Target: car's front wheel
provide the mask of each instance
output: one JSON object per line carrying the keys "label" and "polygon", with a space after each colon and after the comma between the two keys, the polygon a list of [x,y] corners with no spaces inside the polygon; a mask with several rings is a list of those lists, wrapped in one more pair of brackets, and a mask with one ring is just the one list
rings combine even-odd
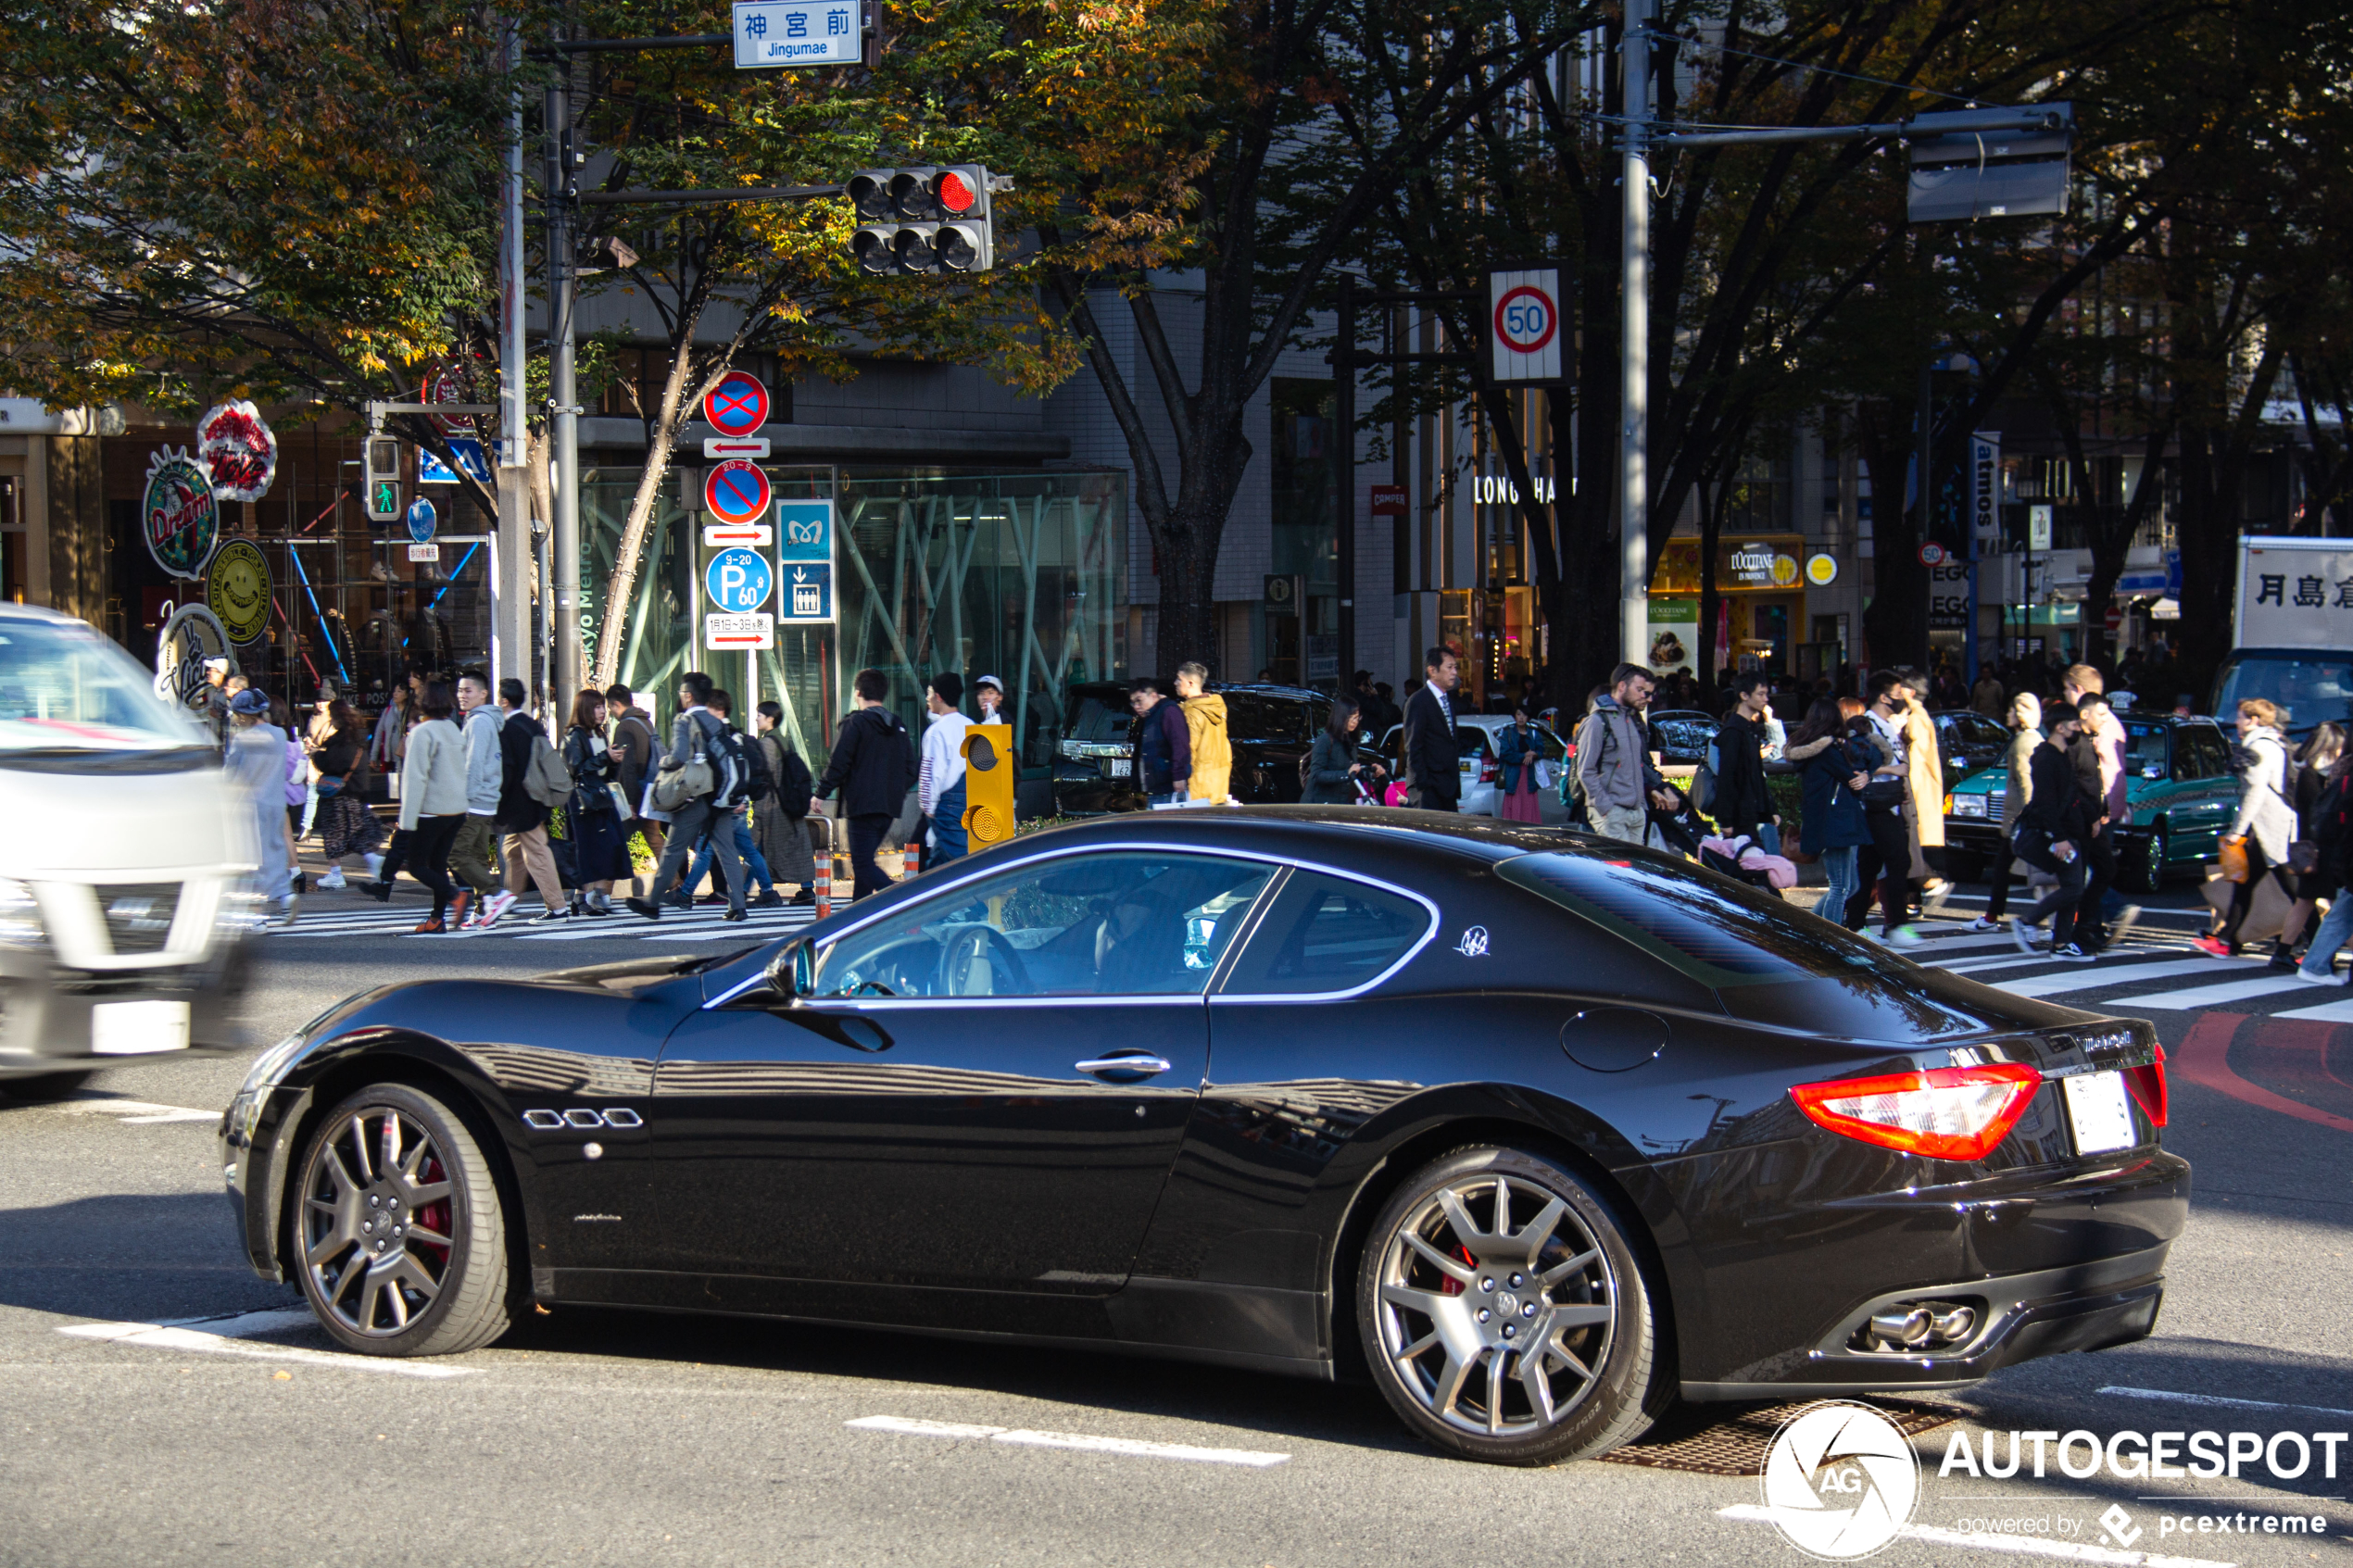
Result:
{"label": "car's front wheel", "polygon": [[2152,894],[2161,890],[2170,849],[2166,824],[2161,822],[2128,842],[2119,880],[2126,891]]}
{"label": "car's front wheel", "polygon": [[1478,1461],[1531,1465],[1597,1455],[1641,1435],[1672,1395],[1667,1369],[1657,1361],[1654,1302],[1622,1227],[1605,1202],[1579,1177],[1552,1159],[1513,1148],[1481,1147],[1454,1151],[1413,1174],[1397,1189],[1374,1224],[1359,1272],[1356,1318],[1375,1381],[1406,1424],[1432,1444]]}
{"label": "car's front wheel", "polygon": [[333,1337],[354,1351],[388,1356],[451,1354],[487,1345],[507,1329],[507,1248],[502,1213],[488,1162],[463,1122],[443,1102],[406,1085],[384,1084],[366,1087],[338,1103],[314,1132],[301,1163],[296,1234],[298,1278],[308,1303]]}

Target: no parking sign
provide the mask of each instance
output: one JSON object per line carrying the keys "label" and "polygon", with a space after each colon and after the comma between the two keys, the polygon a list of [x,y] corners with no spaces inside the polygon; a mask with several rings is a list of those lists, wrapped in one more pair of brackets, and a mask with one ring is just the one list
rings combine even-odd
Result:
{"label": "no parking sign", "polygon": [[749,460],[732,459],[711,468],[705,480],[704,497],[709,512],[724,523],[741,525],[764,520],[774,495],[765,471]]}

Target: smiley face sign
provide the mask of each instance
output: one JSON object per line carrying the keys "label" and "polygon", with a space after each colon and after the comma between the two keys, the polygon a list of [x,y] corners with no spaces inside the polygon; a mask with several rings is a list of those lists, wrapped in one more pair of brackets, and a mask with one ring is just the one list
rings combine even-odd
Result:
{"label": "smiley face sign", "polygon": [[267,558],[254,543],[240,539],[228,542],[215,554],[207,574],[206,603],[221,623],[233,643],[242,646],[257,642],[267,629],[271,602],[271,579]]}

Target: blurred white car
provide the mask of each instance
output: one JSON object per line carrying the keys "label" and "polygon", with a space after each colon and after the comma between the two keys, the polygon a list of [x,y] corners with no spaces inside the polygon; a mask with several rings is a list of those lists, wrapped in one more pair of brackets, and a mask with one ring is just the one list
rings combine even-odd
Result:
{"label": "blurred white car", "polygon": [[[1509,715],[1473,714],[1457,717],[1456,733],[1461,771],[1460,813],[1500,817],[1500,734],[1513,725]],[[1549,764],[1550,784],[1540,781],[1537,791],[1541,822],[1550,825],[1567,821],[1559,788],[1560,773],[1567,764],[1567,747],[1552,730],[1540,722],[1530,726],[1541,748],[1541,761]],[[1383,738],[1380,753],[1394,777],[1402,767],[1403,724],[1391,726]]]}
{"label": "blurred white car", "polygon": [[42,608],[0,604],[0,810],[12,828],[0,841],[0,1094],[49,1098],[70,1091],[93,1072],[139,1058],[237,1048],[230,1008],[244,984],[246,940],[261,924],[264,908],[255,884],[254,813],[226,779],[213,734],[191,714],[157,696],[152,677],[115,644],[86,623]]}

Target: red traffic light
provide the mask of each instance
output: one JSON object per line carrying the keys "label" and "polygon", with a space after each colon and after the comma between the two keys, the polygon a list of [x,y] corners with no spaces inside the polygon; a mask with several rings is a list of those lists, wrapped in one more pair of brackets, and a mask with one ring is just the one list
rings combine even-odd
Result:
{"label": "red traffic light", "polygon": [[947,212],[960,214],[969,211],[977,200],[978,194],[966,177],[951,169],[940,173],[937,186],[937,198],[939,205]]}

